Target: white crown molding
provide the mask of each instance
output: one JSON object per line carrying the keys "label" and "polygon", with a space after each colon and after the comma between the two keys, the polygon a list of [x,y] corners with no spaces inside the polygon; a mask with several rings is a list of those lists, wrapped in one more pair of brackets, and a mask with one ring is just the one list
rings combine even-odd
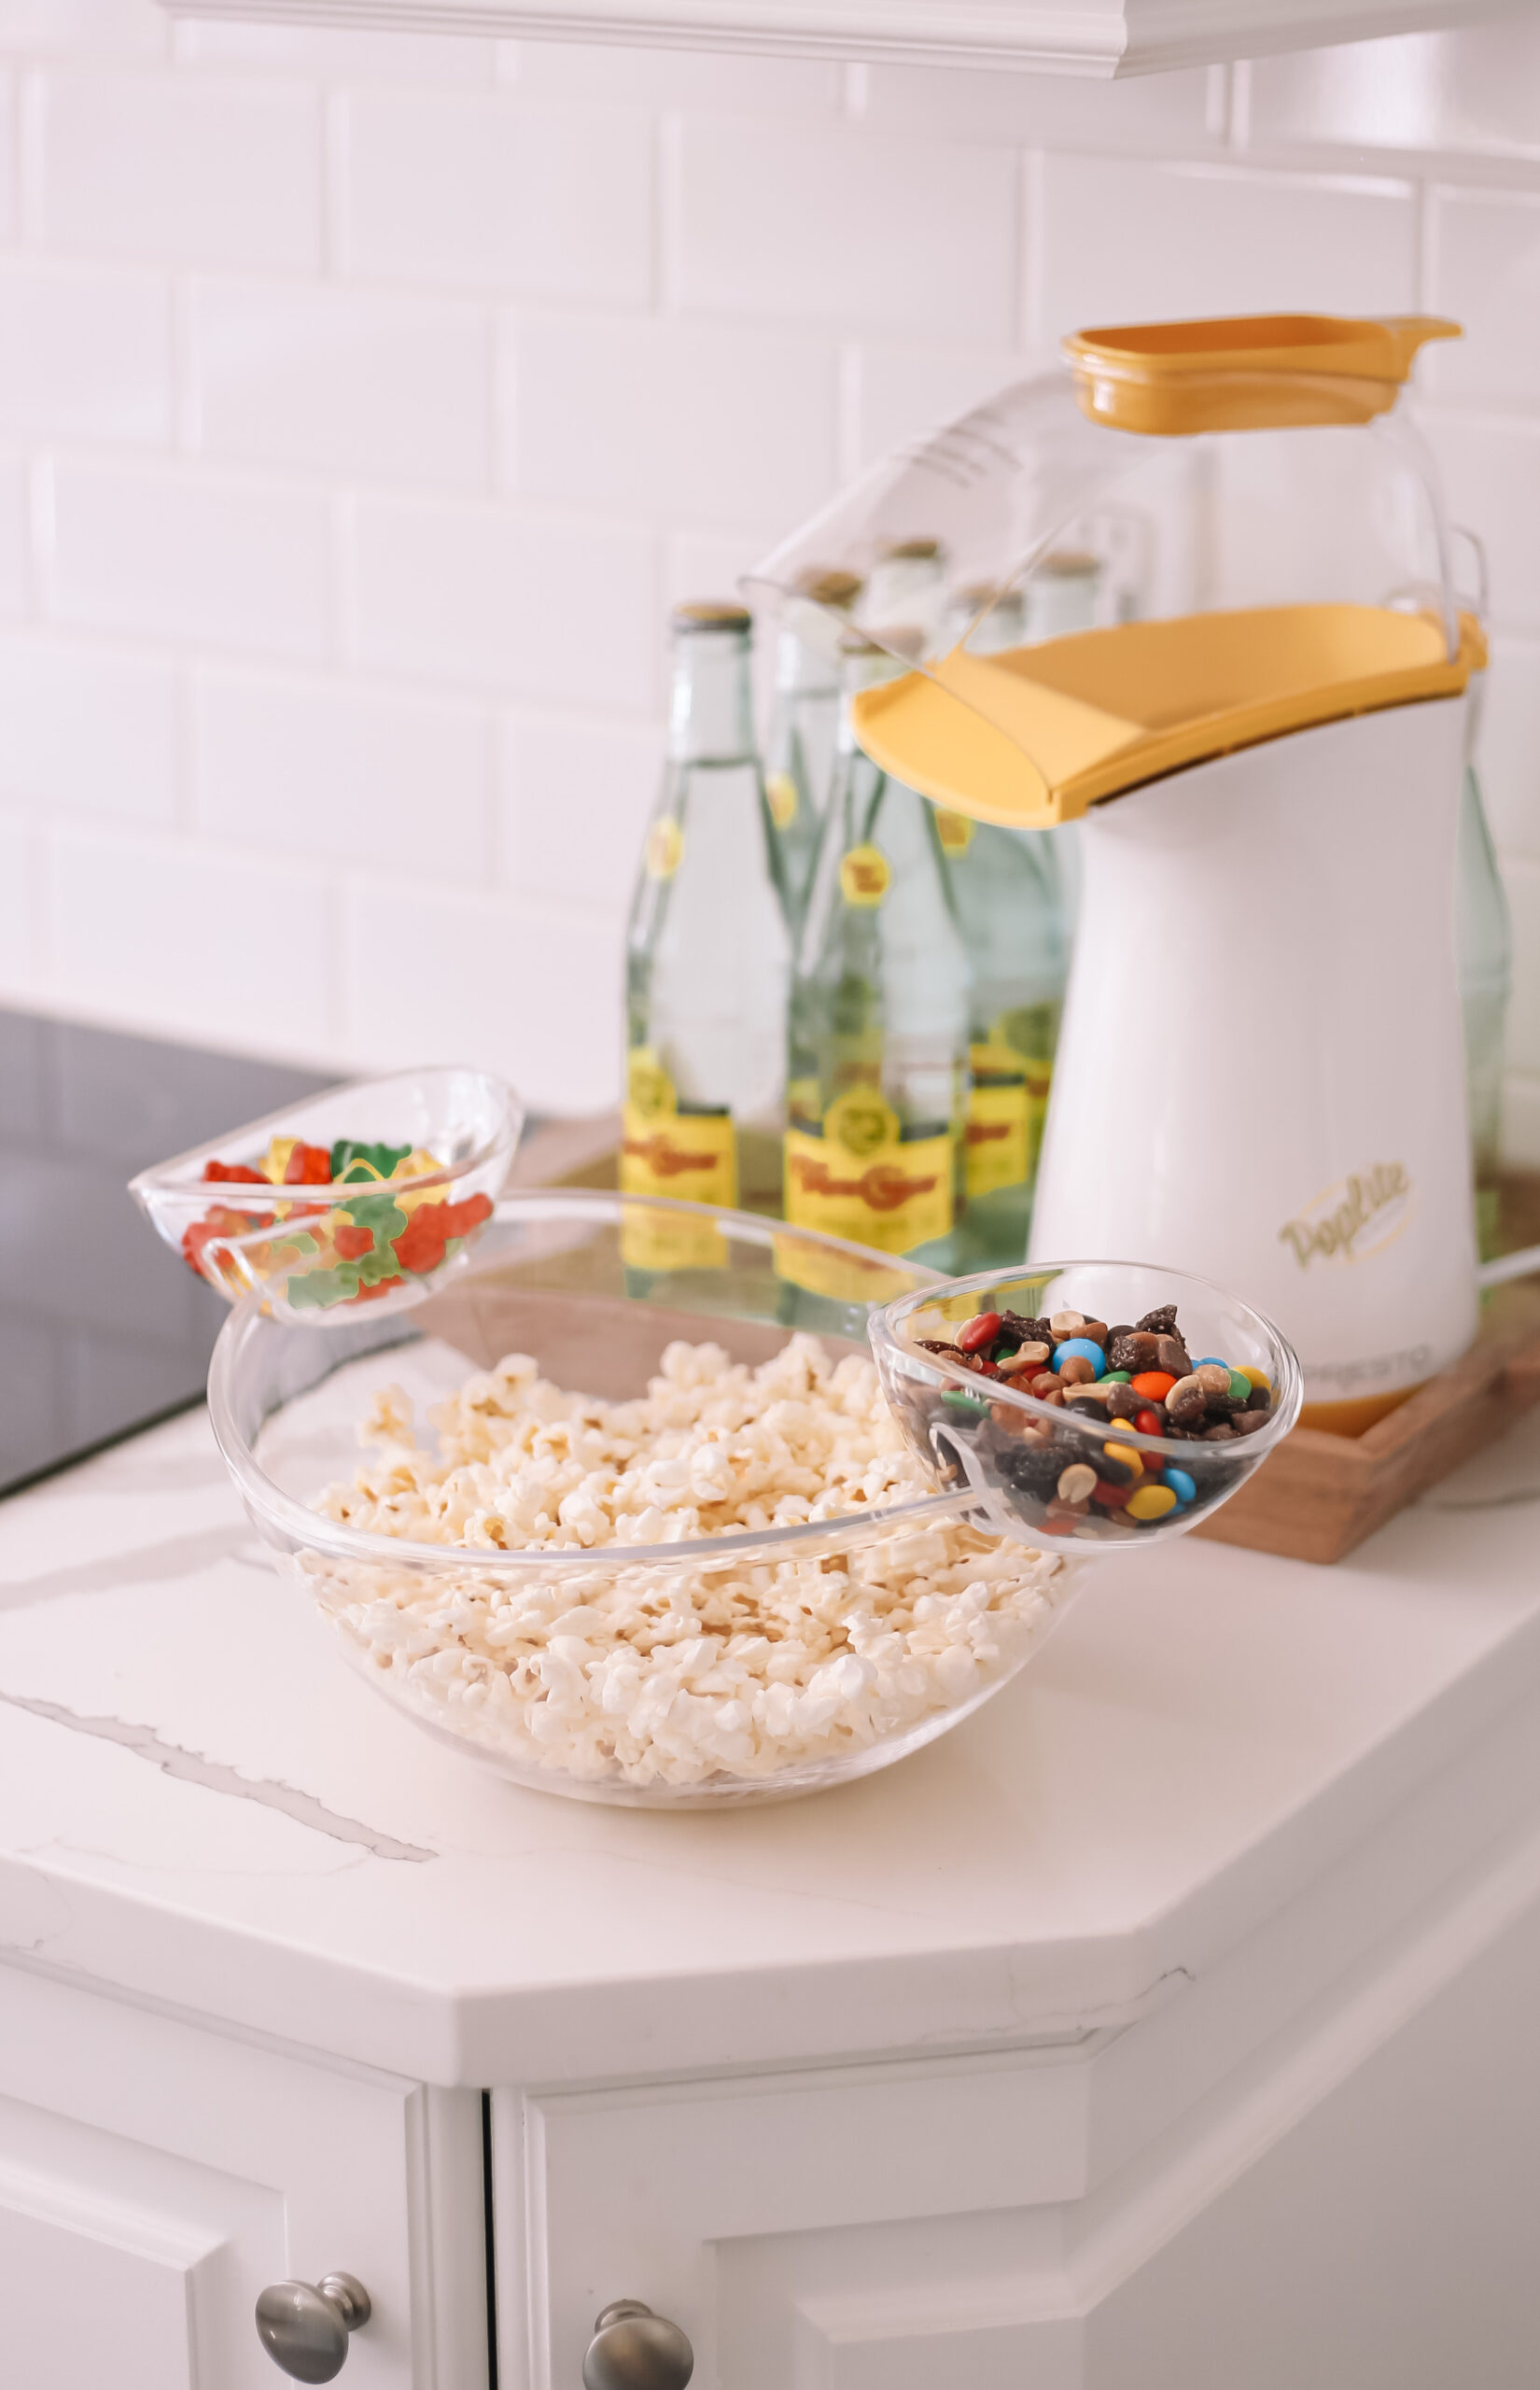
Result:
{"label": "white crown molding", "polygon": [[999,67],[1103,77],[1472,23],[1519,11],[1527,0],[167,0],[176,15],[656,46]]}

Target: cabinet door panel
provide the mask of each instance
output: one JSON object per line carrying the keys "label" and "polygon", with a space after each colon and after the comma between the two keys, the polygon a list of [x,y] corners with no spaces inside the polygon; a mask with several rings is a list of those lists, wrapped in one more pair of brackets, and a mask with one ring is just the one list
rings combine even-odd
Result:
{"label": "cabinet door panel", "polygon": [[272,2390],[282,2380],[256,2337],[254,2303],[265,2283],[345,2270],[367,2285],[374,2312],[348,2346],[347,2390],[487,2390],[486,2316],[480,2095],[436,2092],[378,2074],[321,2065],[14,1970],[0,1967],[0,2314],[20,2313],[26,2367],[0,2358],[0,2375],[31,2390]]}

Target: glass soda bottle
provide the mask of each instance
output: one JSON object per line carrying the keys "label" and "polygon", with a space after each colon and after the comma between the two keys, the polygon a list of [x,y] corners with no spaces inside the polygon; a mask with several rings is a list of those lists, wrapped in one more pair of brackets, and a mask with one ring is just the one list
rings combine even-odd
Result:
{"label": "glass soda bottle", "polygon": [[[953,1241],[959,1272],[1020,1260],[1024,1256],[1068,969],[1068,943],[1057,831],[1027,832],[984,824],[942,808],[936,817],[955,906],[973,971],[970,1014],[971,1087],[965,1141],[965,1208]],[[954,614],[959,636],[986,606],[969,639],[970,651],[987,654],[1024,644],[1026,610],[1021,591],[973,588],[958,593]]]}
{"label": "glass soda bottle", "polygon": [[791,989],[784,1209],[789,1221],[871,1246],[949,1264],[967,1095],[969,963],[955,915],[932,805],[873,763],[856,742],[847,701],[858,690],[894,677],[905,668],[883,649],[853,634],[845,640],[844,695],[834,782],[821,835]]}
{"label": "glass soda bottle", "polygon": [[[739,604],[703,602],[678,606],[673,616],[673,687],[666,766],[646,841],[626,936],[626,1069],[620,1180],[622,1191],[777,1210],[784,1104],[785,1024],[791,951],[780,873],[754,738],[750,675],[751,617]],[[643,1216],[627,1235],[626,1262],[654,1268],[709,1263],[717,1243],[710,1231],[664,1230]]]}
{"label": "glass soda bottle", "polygon": [[836,635],[831,618],[848,613],[862,586],[858,574],[833,569],[802,574],[795,596],[788,604],[777,644],[776,682],[766,743],[765,785],[791,921],[795,927],[803,914],[833,769],[840,710],[840,679]]}

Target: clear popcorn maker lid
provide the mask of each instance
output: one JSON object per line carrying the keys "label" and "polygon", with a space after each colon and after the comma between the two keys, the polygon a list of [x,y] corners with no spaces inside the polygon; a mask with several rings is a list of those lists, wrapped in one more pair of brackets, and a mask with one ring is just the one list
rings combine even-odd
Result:
{"label": "clear popcorn maker lid", "polygon": [[[878,465],[767,556],[743,583],[753,602],[788,611],[804,640],[875,640],[911,668],[853,699],[858,737],[879,764],[937,802],[987,822],[1050,827],[1136,785],[1230,751],[1344,716],[1460,692],[1485,658],[1479,625],[1455,604],[1448,530],[1432,460],[1414,422],[1396,405],[1422,344],[1460,332],[1439,318],[1290,316],[1104,328],[1067,339],[1061,368],[1022,381]],[[999,635],[1020,595],[1065,549],[1096,548],[1111,521],[1144,527],[1145,584],[1124,618],[1023,646]],[[829,584],[846,593],[838,609],[819,602]]]}

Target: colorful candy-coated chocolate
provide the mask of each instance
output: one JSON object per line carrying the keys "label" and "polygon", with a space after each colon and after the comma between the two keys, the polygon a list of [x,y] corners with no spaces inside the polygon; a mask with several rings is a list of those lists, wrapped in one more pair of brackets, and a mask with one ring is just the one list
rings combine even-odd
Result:
{"label": "colorful candy-coated chocolate", "polygon": [[1133,1476],[1137,1478],[1142,1473],[1144,1464],[1142,1456],[1135,1447],[1118,1442],[1109,1441],[1102,1447],[1106,1458],[1119,1462],[1130,1469]]}
{"label": "colorful candy-coated chocolate", "polygon": [[1184,1470],[1169,1467],[1162,1471],[1161,1483],[1174,1494],[1178,1502],[1184,1508],[1196,1498],[1197,1486],[1194,1479]]}
{"label": "colorful candy-coated chocolate", "polygon": [[1130,1384],[1130,1373],[1126,1371],[1116,1371],[1108,1373],[1097,1382],[1102,1385],[1126,1385]]}
{"label": "colorful candy-coated chocolate", "polygon": [[1106,1358],[1103,1348],[1090,1340],[1080,1336],[1072,1336],[1057,1345],[1052,1357],[1052,1366],[1057,1371],[1061,1370],[1065,1361],[1073,1357],[1084,1359],[1091,1364],[1096,1376],[1099,1377],[1105,1368]]}
{"label": "colorful candy-coated chocolate", "polygon": [[1248,1401],[1253,1389],[1249,1379],[1243,1371],[1232,1369],[1230,1372],[1230,1394],[1232,1399],[1240,1404]]}
{"label": "colorful candy-coated chocolate", "polygon": [[1173,1489],[1162,1483],[1150,1483],[1140,1486],[1130,1497],[1125,1508],[1127,1515],[1144,1523],[1151,1523],[1169,1513],[1177,1506],[1178,1497]]}
{"label": "colorful candy-coated chocolate", "polygon": [[1136,1431],[1141,1434],[1158,1438],[1163,1433],[1161,1418],[1152,1410],[1143,1410],[1135,1414],[1134,1425]]}
{"label": "colorful candy-coated chocolate", "polygon": [[1197,1369],[1209,1366],[1216,1366],[1228,1369],[1229,1365],[1222,1357],[1209,1356],[1202,1357],[1193,1364],[1194,1371]]}
{"label": "colorful candy-coated chocolate", "polygon": [[1099,1478],[1089,1498],[1100,1508],[1110,1510],[1121,1509],[1126,1506],[1133,1490],[1133,1480],[1125,1484]]}
{"label": "colorful candy-coated chocolate", "polygon": [[1178,1380],[1169,1372],[1155,1371],[1141,1372],[1130,1380],[1134,1392],[1142,1395],[1152,1401],[1162,1400]]}
{"label": "colorful candy-coated chocolate", "polygon": [[1271,1394],[1271,1382],[1265,1372],[1258,1369],[1247,1366],[1243,1368],[1240,1373],[1244,1376],[1253,1389],[1260,1387]]}
{"label": "colorful candy-coated chocolate", "polygon": [[999,1334],[1002,1324],[1001,1314],[996,1312],[987,1312],[977,1315],[957,1330],[954,1341],[958,1349],[964,1352],[979,1352],[992,1343]]}

